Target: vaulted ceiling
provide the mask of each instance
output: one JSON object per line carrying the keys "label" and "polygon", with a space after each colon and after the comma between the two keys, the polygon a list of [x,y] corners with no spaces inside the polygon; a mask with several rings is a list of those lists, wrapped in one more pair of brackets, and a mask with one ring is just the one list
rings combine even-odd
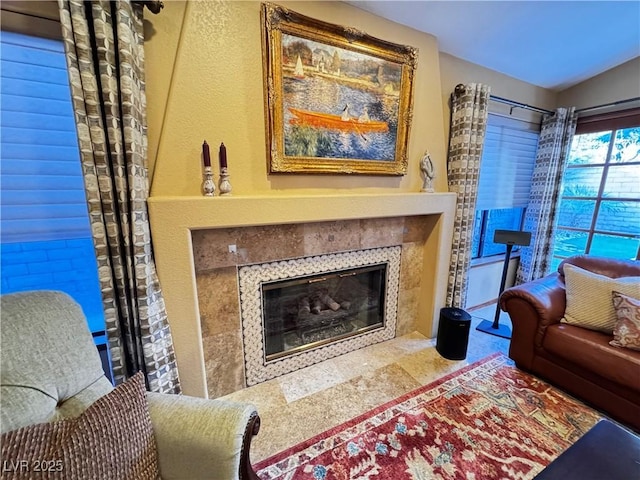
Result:
{"label": "vaulted ceiling", "polygon": [[433,35],[437,37],[440,51],[540,87],[560,91],[628,61],[640,55],[640,1],[364,1],[354,0],[347,3],[393,21]]}

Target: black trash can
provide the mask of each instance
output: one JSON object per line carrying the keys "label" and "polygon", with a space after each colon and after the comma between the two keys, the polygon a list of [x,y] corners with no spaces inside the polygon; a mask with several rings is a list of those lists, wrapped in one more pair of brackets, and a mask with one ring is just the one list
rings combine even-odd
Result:
{"label": "black trash can", "polygon": [[445,358],[452,360],[462,360],[466,358],[471,319],[470,314],[459,308],[442,308],[440,312],[440,319],[439,323],[436,347],[437,351]]}

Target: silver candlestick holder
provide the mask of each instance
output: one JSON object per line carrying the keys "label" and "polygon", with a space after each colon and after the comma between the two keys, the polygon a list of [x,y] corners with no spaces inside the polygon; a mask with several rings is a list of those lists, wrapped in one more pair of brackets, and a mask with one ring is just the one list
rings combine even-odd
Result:
{"label": "silver candlestick holder", "polygon": [[230,177],[228,173],[227,167],[222,167],[220,175],[219,184],[220,196],[226,196],[231,195],[232,188],[231,184],[229,180]]}
{"label": "silver candlestick holder", "polygon": [[215,190],[215,184],[213,178],[212,168],[210,166],[204,168],[203,181],[202,187],[204,196],[208,196],[209,197],[214,196]]}

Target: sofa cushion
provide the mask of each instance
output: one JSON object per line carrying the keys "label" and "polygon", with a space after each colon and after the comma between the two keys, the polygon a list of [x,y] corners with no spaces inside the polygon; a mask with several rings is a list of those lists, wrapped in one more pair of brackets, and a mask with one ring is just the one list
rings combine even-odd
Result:
{"label": "sofa cushion", "polygon": [[608,344],[612,337],[604,333],[564,324],[557,324],[547,328],[543,342],[543,348],[555,356],[561,358],[597,375],[636,391],[640,393],[640,353],[632,350],[613,347]]}
{"label": "sofa cushion", "polygon": [[139,373],[132,378],[92,404],[79,417],[48,423],[36,424],[3,433],[1,449],[4,468],[2,478],[11,479],[44,478],[61,479],[159,479],[157,451],[148,409],[143,375]]}
{"label": "sofa cushion", "polygon": [[612,294],[614,290],[626,295],[636,296],[640,291],[640,277],[625,277],[614,279],[585,270],[570,264],[564,264],[566,292],[566,307],[564,316],[561,321],[568,324],[612,334],[617,319],[612,300]]}
{"label": "sofa cushion", "polygon": [[640,351],[640,300],[614,291],[612,295],[613,303],[617,318],[613,333],[614,337],[610,344],[617,347],[622,347]]}

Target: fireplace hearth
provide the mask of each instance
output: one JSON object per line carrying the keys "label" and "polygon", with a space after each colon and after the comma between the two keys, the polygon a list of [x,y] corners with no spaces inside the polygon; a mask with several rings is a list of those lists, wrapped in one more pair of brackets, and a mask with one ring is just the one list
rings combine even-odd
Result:
{"label": "fireplace hearth", "polygon": [[247,385],[253,385],[278,376],[395,336],[401,247],[394,246],[308,257],[277,262],[241,266],[238,271]]}

